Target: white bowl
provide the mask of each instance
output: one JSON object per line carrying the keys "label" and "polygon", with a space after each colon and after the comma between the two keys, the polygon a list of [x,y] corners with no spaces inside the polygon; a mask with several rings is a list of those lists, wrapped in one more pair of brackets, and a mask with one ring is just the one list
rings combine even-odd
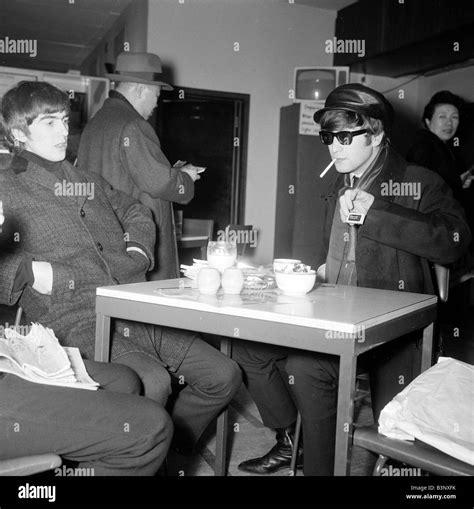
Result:
{"label": "white bowl", "polygon": [[291,271],[295,265],[300,264],[302,260],[292,259],[274,259],[273,264],[273,269],[275,272],[278,271]]}
{"label": "white bowl", "polygon": [[306,294],[312,290],[316,281],[316,272],[313,270],[309,272],[295,272],[291,273],[285,272],[275,272],[276,282],[278,287],[285,295],[294,296],[301,296]]}

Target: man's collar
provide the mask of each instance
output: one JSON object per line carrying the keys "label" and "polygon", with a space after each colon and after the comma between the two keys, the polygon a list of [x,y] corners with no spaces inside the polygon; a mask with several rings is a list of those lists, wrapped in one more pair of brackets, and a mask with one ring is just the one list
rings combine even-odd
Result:
{"label": "man's collar", "polygon": [[28,160],[24,158],[21,154],[17,153],[16,152],[13,156],[10,166],[10,168],[15,172],[13,173],[18,174],[26,171],[28,164]]}
{"label": "man's collar", "polygon": [[119,92],[115,90],[111,90],[109,93],[109,98],[113,99],[117,99],[121,101],[131,108],[137,113],[139,112],[136,109],[132,104],[124,95]]}
{"label": "man's collar", "polygon": [[54,172],[60,169],[63,161],[55,162],[49,161],[33,153],[26,150],[20,152],[15,154],[12,160],[11,165],[11,169],[17,174],[27,171],[28,163],[30,162],[38,165],[44,168],[49,171]]}

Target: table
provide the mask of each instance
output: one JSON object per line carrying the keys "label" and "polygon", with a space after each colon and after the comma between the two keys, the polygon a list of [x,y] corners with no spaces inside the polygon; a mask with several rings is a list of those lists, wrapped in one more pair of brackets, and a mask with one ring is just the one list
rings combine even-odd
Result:
{"label": "table", "polygon": [[[278,291],[271,293],[262,292],[251,297],[226,295],[210,296],[200,295],[197,289],[182,287],[189,286],[189,279],[171,280],[103,287],[97,289],[96,309],[97,315],[95,360],[109,361],[110,318],[113,317],[225,336],[221,342],[221,350],[228,356],[231,352],[231,337],[337,355],[340,360],[334,475],[349,475],[357,357],[363,353],[416,329],[423,329],[421,372],[431,366],[433,334],[437,297],[429,295],[324,284],[315,286],[312,292],[303,297],[282,296]],[[227,410],[218,417],[215,475],[225,475]]]}
{"label": "table", "polygon": [[206,260],[207,250],[207,246],[209,238],[207,235],[192,235],[194,236],[186,235],[188,236],[183,236],[177,239],[177,245],[178,249],[199,248],[201,249],[201,258]]}

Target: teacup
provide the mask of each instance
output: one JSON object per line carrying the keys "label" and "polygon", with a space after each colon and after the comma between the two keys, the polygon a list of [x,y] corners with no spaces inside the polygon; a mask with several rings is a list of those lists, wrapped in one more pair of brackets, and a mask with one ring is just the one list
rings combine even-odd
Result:
{"label": "teacup", "polygon": [[279,272],[292,271],[295,265],[302,263],[301,260],[293,259],[274,259],[273,264],[273,268],[274,272]]}

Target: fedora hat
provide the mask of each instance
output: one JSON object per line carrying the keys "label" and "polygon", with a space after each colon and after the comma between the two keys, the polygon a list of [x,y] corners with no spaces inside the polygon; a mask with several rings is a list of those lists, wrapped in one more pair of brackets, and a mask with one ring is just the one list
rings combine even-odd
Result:
{"label": "fedora hat", "polygon": [[165,90],[173,90],[172,86],[162,81],[162,67],[161,60],[158,55],[152,53],[138,52],[123,52],[118,55],[114,74],[106,73],[104,76],[115,82],[129,82],[146,84],[151,85],[159,85]]}
{"label": "fedora hat", "polygon": [[394,116],[394,111],[392,106],[386,98],[379,92],[363,85],[355,83],[350,83],[335,88],[328,96],[325,102],[325,107],[317,111],[314,115],[315,122],[320,123],[321,117],[326,111],[335,110],[343,110],[357,113],[383,121],[386,128],[390,128],[393,122]]}

